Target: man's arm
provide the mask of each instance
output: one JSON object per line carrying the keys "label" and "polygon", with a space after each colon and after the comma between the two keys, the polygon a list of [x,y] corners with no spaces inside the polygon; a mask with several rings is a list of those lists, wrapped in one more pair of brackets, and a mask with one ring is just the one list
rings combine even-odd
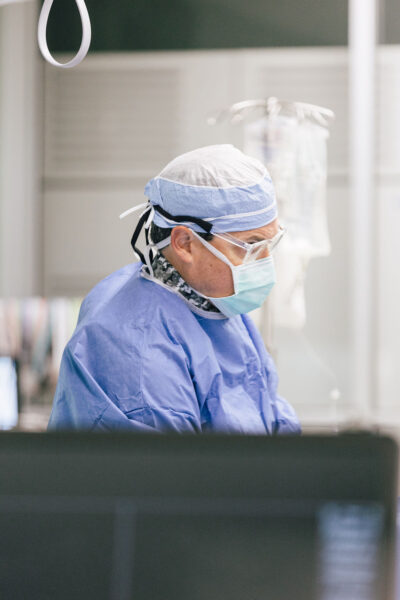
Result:
{"label": "man's arm", "polygon": [[87,329],[71,340],[64,351],[57,388],[48,429],[72,429],[101,430],[124,429],[149,432],[160,431],[195,432],[201,431],[200,410],[185,354],[181,346],[159,332],[150,329],[130,331],[134,343],[127,344],[123,337],[110,342],[110,333],[99,328]]}

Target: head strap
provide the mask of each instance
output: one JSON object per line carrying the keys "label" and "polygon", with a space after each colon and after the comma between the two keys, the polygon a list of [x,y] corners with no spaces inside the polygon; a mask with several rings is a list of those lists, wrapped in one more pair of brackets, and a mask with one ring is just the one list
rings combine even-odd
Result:
{"label": "head strap", "polygon": [[202,219],[195,217],[184,215],[176,216],[172,215],[166,211],[158,205],[154,205],[154,210],[161,214],[161,215],[167,219],[177,223],[191,222],[196,224],[203,229],[206,233],[210,233],[212,229],[212,224]]}
{"label": "head strap", "polygon": [[[143,264],[146,264],[145,258],[143,254],[136,245],[138,238],[143,227],[148,217],[151,210],[151,205],[149,205],[141,215],[133,234],[131,240],[131,245],[135,253],[140,259]],[[148,235],[148,228],[145,228],[146,246],[149,242]]]}
{"label": "head strap", "polygon": [[[172,215],[159,206],[148,204],[140,217],[131,239],[131,245],[135,253],[140,259],[143,264],[148,264],[143,253],[139,249],[136,244],[143,226],[145,226],[145,231],[146,247],[149,247],[149,227],[152,220],[152,214],[149,219],[149,214],[153,209],[158,212],[164,217],[172,222],[172,227],[174,222],[179,223],[186,223],[184,222],[194,223],[206,231],[206,233],[210,233],[212,229],[213,225],[199,218],[184,215],[176,216]],[[149,255],[149,261],[151,265],[153,258],[153,252],[151,248]]]}

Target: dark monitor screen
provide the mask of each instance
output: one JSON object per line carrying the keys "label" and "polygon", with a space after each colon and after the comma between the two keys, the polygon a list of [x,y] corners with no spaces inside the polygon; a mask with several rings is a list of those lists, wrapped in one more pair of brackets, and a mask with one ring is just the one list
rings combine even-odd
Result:
{"label": "dark monitor screen", "polygon": [[209,436],[142,436],[107,434],[4,434],[0,435],[0,597],[13,599],[180,600],[385,600],[392,597],[392,561],[395,514],[397,448],[390,439],[367,435],[284,438]]}

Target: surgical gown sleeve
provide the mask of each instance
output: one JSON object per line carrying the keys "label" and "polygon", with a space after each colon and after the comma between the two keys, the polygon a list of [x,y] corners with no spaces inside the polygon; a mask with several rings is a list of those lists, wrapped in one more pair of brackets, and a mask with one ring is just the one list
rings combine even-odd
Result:
{"label": "surgical gown sleeve", "polygon": [[266,350],[264,343],[251,318],[247,315],[243,315],[243,319],[257,349],[260,356],[262,355],[265,367],[269,394],[271,401],[274,416],[273,429],[273,434],[297,434],[301,433],[301,426],[297,416],[291,405],[282,397],[278,393],[279,378],[277,373],[277,369],[271,356]]}
{"label": "surgical gown sleeve", "polygon": [[48,429],[87,429],[96,430],[127,429],[139,431],[167,431],[192,432],[201,430],[200,410],[184,351],[180,345],[174,342],[162,328],[149,325],[143,326],[139,325],[115,327],[113,329],[90,325],[80,329],[68,344],[63,356],[60,375]]}
{"label": "surgical gown sleeve", "polygon": [[266,367],[268,375],[268,385],[270,392],[271,398],[273,398],[273,410],[275,417],[273,434],[297,434],[301,433],[301,427],[297,416],[291,405],[282,397],[277,393],[279,380],[275,365],[271,356],[266,352]]}
{"label": "surgical gown sleeve", "polygon": [[130,421],[113,402],[79,358],[72,353],[68,345],[64,352],[61,365],[58,383],[48,427],[49,430],[56,430],[79,429],[95,431],[109,431],[115,429],[126,429],[139,432],[144,431],[152,432],[152,429],[139,422]]}
{"label": "surgical gown sleeve", "polygon": [[[190,431],[195,432],[201,432],[201,403],[197,396],[190,364],[189,358],[183,347],[170,331],[157,328],[153,331],[151,327],[146,330],[145,341],[142,348],[141,365],[141,404],[147,408],[147,423],[161,431],[172,430],[182,432]],[[134,418],[134,412],[127,415]]]}

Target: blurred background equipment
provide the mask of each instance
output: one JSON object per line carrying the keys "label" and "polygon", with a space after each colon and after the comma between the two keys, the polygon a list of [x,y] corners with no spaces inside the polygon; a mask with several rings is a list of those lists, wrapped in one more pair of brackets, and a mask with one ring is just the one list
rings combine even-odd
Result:
{"label": "blurred background equipment", "polygon": [[391,439],[372,435],[252,437],[242,436],[168,436],[74,433],[23,435],[6,432],[0,436],[0,472],[2,476],[0,498],[0,596],[6,598],[12,589],[14,599],[51,597],[58,600],[77,598],[88,600],[188,600],[261,598],[277,600],[391,600],[394,586],[393,567],[397,482],[397,447]]}
{"label": "blurred background equipment", "polygon": [[20,429],[33,430],[42,430],[46,428],[57,381],[62,352],[75,327],[78,318],[80,299],[54,298],[50,300],[43,298],[0,299],[0,429],[10,429],[18,425]]}

